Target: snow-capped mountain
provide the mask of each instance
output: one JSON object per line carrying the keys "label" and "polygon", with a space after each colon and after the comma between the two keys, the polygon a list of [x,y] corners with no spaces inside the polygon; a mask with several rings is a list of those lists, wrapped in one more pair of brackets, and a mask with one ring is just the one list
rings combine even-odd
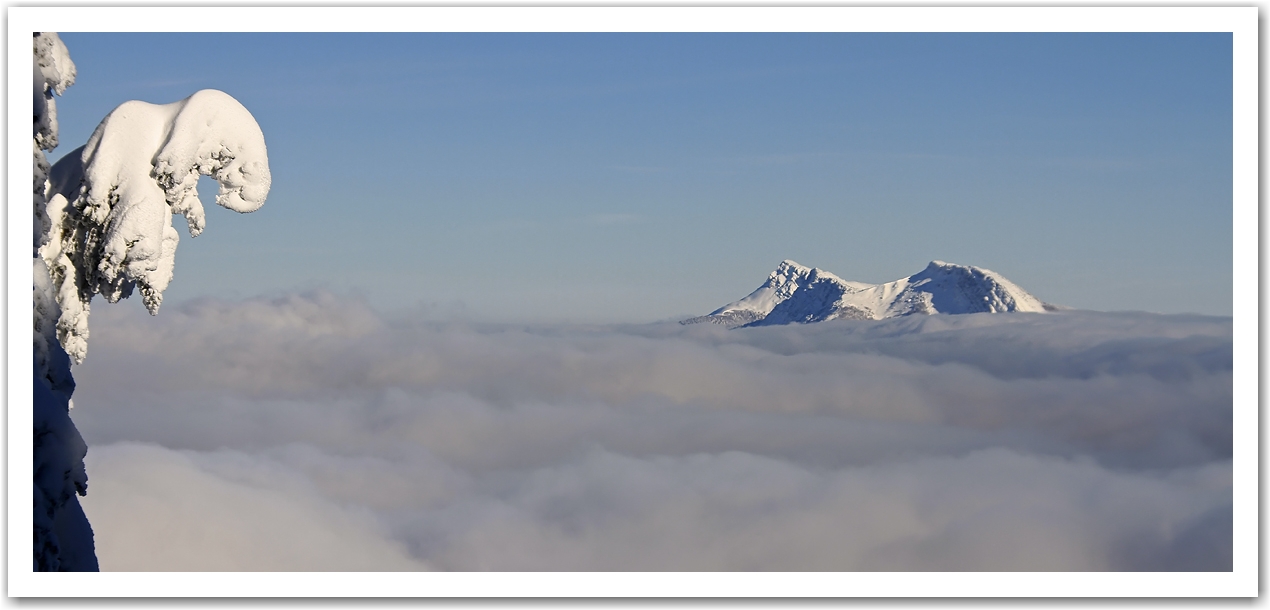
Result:
{"label": "snow-capped mountain", "polygon": [[1057,308],[1043,302],[1000,275],[987,269],[933,261],[921,272],[893,282],[878,285],[844,280],[824,270],[803,266],[789,259],[781,263],[764,284],[745,298],[723,306],[707,315],[683,320],[684,324],[711,322],[730,327],[806,323],[842,318],[855,319],[882,319],[914,314],[958,314],[988,312],[1046,312]]}

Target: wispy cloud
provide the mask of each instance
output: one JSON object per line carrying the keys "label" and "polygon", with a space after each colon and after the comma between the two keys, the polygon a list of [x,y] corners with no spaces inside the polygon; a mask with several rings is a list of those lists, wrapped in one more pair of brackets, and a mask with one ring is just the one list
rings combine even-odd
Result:
{"label": "wispy cloud", "polygon": [[661,166],[645,166],[623,165],[611,165],[609,168],[623,172],[648,175],[649,174],[656,174],[668,172],[670,168]]}
{"label": "wispy cloud", "polygon": [[586,217],[586,221],[590,224],[605,226],[611,225],[628,224],[638,222],[642,219],[639,215],[626,213],[608,213],[604,214],[596,214]]}
{"label": "wispy cloud", "polygon": [[835,152],[786,152],[784,153],[775,153],[757,154],[723,157],[714,158],[705,160],[711,163],[727,166],[748,167],[766,167],[794,165],[814,161],[844,157],[845,153]]}

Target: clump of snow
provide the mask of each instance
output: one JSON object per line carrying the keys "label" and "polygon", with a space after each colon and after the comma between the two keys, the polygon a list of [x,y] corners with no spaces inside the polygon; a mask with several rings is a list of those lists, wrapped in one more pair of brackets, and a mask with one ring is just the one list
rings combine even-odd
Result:
{"label": "clump of snow", "polygon": [[43,151],[51,150],[57,146],[57,122],[54,95],[60,95],[75,81],[76,69],[65,46],[56,33],[35,33],[33,48],[33,137],[34,177],[33,184],[34,248],[40,247],[51,223],[44,209],[45,199],[45,186],[49,165]]}
{"label": "clump of snow", "polygon": [[986,269],[933,261],[921,272],[896,281],[877,285],[844,280],[829,272],[786,260],[781,263],[764,284],[745,298],[722,307],[707,315],[684,320],[684,324],[709,321],[731,327],[815,322],[833,319],[883,319],[916,314],[957,314],[991,312],[1042,312],[1055,310],[999,274]]}
{"label": "clump of snow", "polygon": [[132,100],[119,106],[104,119],[78,154],[69,154],[51,170],[51,188],[66,201],[51,200],[48,207],[57,227],[50,232],[57,237],[40,252],[52,275],[61,315],[57,324],[58,338],[76,363],[83,361],[87,348],[89,303],[94,294],[101,294],[113,303],[128,296],[137,287],[149,312],[157,313],[172,275],[179,234],[172,226],[172,214],[183,214],[192,237],[200,234],[205,226],[205,213],[196,189],[199,175],[212,176],[220,185],[216,203],[237,212],[251,212],[262,206],[271,184],[264,137],[254,118],[238,101],[221,91],[203,90],[181,101],[161,106]]}
{"label": "clump of snow", "polygon": [[34,134],[36,146],[44,150],[51,150],[57,146],[57,125],[55,101],[53,95],[61,95],[76,80],[76,68],[70,57],[67,49],[56,33],[35,33],[34,38],[33,69],[34,85],[33,89],[34,115]]}

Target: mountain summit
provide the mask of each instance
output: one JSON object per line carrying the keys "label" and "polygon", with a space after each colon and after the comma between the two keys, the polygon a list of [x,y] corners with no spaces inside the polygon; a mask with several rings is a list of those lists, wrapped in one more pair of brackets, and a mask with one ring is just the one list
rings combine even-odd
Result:
{"label": "mountain summit", "polygon": [[878,285],[844,280],[826,271],[801,265],[791,260],[785,260],[769,276],[765,283],[745,298],[723,306],[707,315],[683,320],[683,324],[710,322],[732,327],[806,323],[835,319],[881,319],[916,314],[958,314],[988,312],[1046,312],[1057,308],[1041,301],[1005,278],[987,269],[933,261],[921,272],[893,282]]}

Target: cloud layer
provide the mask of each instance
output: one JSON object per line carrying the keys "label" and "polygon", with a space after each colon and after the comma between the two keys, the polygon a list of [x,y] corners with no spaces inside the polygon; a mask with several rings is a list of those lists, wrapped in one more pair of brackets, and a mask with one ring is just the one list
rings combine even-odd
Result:
{"label": "cloud layer", "polygon": [[377,314],[357,301],[320,293],[241,302],[193,301],[152,318],[133,307],[98,307],[89,358],[78,370],[75,419],[88,443],[89,494],[82,502],[96,530],[102,569],[126,570],[548,570],[1230,570],[1231,561],[1231,320],[1224,318],[1091,313],[941,316],[730,330],[707,326],[500,326],[421,322]]}

